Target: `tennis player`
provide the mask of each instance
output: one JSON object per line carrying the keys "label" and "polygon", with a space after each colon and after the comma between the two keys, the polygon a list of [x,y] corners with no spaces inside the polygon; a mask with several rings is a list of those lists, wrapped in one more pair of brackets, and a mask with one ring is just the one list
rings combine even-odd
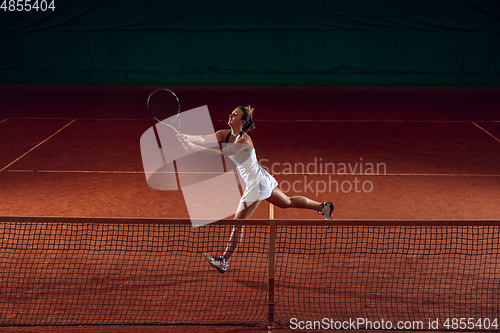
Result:
{"label": "tennis player", "polygon": [[[332,220],[332,215],[335,205],[331,202],[320,203],[303,196],[288,196],[279,189],[277,181],[263,168],[259,165],[252,140],[247,132],[256,128],[252,118],[254,109],[250,106],[239,106],[230,113],[228,123],[230,129],[218,131],[211,135],[178,135],[179,139],[187,151],[202,151],[214,157],[220,158],[227,155],[236,165],[239,173],[246,184],[246,188],[242,196],[234,218],[239,219],[249,219],[257,208],[261,201],[266,200],[279,208],[297,208],[315,210],[327,220]],[[207,253],[205,255],[207,261],[222,274],[228,269],[229,262],[243,238],[244,226],[233,226],[231,235],[224,253],[220,256],[214,256]],[[198,144],[225,142],[225,146],[222,150],[208,149]]]}

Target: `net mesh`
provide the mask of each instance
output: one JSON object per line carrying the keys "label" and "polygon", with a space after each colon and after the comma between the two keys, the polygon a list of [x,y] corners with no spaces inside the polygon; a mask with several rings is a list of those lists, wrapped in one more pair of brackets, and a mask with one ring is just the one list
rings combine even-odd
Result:
{"label": "net mesh", "polygon": [[374,226],[338,227],[326,232],[322,227],[277,227],[276,252],[276,267],[277,321],[286,324],[293,318],[304,321],[327,318],[341,321],[362,318],[374,321],[391,321],[395,326],[398,321],[423,322],[422,328],[428,328],[428,322],[440,318],[497,318],[499,314],[500,262],[497,226]]}
{"label": "net mesh", "polygon": [[[220,274],[206,263],[202,253],[222,254],[231,233],[231,225],[209,225],[197,228],[171,221],[167,224],[12,222],[0,222],[0,325],[98,325],[121,324],[233,324],[266,325],[268,316],[268,262],[269,226],[260,222],[245,227],[245,237],[225,274]],[[328,229],[298,221],[295,226],[281,225],[277,220],[275,270],[275,319],[278,324],[289,325],[291,319],[310,321],[326,318],[338,321],[361,318],[390,321],[422,321],[426,329],[430,318],[497,318],[499,314],[500,264],[498,233],[498,225],[389,225],[339,225]]]}
{"label": "net mesh", "polygon": [[193,229],[191,225],[79,224],[49,223],[1,223],[0,228],[1,241],[0,246],[0,324],[5,325],[85,325],[132,324],[168,324],[265,323],[267,316],[265,307],[266,299],[267,236],[265,230],[257,230],[253,227],[246,227],[247,236],[238,249],[239,254],[231,262],[231,274],[221,274],[207,264],[202,255],[207,252],[220,255],[224,249],[232,226],[209,226]]}

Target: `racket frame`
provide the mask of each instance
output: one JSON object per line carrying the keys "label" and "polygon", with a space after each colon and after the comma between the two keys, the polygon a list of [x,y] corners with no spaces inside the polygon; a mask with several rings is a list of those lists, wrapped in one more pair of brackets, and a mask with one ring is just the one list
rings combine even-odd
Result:
{"label": "racket frame", "polygon": [[[149,96],[147,100],[147,106],[150,113],[153,118],[157,121],[172,128],[174,130],[179,134],[182,135],[182,132],[180,124],[180,103],[179,99],[175,93],[171,90],[167,88],[159,88],[155,90],[149,95]],[[160,91],[166,91],[173,95],[175,98],[177,102],[178,110],[177,108],[177,113],[175,117],[172,121],[168,122],[164,121],[157,118],[151,109],[150,101],[153,96]],[[171,124],[175,122],[177,120],[178,129],[171,125]]]}

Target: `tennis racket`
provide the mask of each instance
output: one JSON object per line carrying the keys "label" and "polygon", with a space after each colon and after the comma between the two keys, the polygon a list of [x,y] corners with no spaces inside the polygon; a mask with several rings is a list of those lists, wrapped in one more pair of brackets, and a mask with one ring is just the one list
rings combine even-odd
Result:
{"label": "tennis racket", "polygon": [[147,102],[147,106],[152,117],[157,121],[168,126],[177,132],[177,134],[182,135],[182,132],[180,122],[180,102],[176,94],[172,91],[166,88],[159,88],[152,92],[149,96]]}

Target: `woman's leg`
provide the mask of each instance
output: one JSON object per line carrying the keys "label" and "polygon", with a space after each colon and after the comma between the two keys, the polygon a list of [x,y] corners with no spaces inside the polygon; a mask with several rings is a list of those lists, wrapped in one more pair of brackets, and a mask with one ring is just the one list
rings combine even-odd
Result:
{"label": "woman's leg", "polygon": [[[238,247],[243,238],[244,232],[244,226],[238,225],[240,226],[233,226],[230,238],[223,255],[227,263],[228,262]],[[247,206],[245,203],[240,203],[238,207],[237,213],[235,215],[235,219],[249,219],[259,205],[260,201],[257,201]]]}
{"label": "woman's leg", "polygon": [[280,208],[296,208],[309,209],[319,211],[321,211],[323,207],[323,204],[303,196],[295,196],[289,197],[284,193],[277,187],[275,187],[272,192],[271,196],[266,200],[276,206]]}

